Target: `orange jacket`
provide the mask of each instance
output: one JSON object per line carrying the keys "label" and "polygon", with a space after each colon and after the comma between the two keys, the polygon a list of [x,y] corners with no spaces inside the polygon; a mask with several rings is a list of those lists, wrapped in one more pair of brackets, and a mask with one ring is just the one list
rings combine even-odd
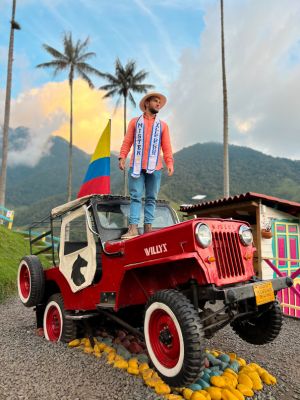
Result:
{"label": "orange jacket", "polygon": [[[160,121],[162,126],[161,141],[161,147],[160,152],[162,149],[165,163],[167,167],[171,167],[174,163],[172,149],[170,140],[169,131],[168,125],[164,122]],[[142,169],[147,169],[148,156],[153,124],[156,116],[151,117],[144,113],[144,122],[145,126],[144,133],[144,144],[142,164]],[[128,126],[128,128],[122,144],[119,157],[126,159],[127,156],[134,142],[136,123],[139,117],[136,117],[131,120]],[[159,154],[158,162],[155,170],[159,170],[163,167],[161,154]],[[132,168],[134,151],[132,151],[130,161],[130,166]]]}

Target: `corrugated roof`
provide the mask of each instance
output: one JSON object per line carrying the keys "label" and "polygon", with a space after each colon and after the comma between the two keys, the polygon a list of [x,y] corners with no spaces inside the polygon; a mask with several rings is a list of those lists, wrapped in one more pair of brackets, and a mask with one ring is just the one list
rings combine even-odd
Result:
{"label": "corrugated roof", "polygon": [[200,203],[188,206],[181,206],[179,211],[186,212],[191,212],[199,210],[210,209],[216,208],[221,206],[225,206],[230,204],[237,203],[254,200],[261,200],[262,204],[269,205],[290,213],[291,214],[296,214],[300,212],[300,203],[258,193],[252,192],[246,192],[248,193],[239,194],[226,198],[222,198],[210,201]]}

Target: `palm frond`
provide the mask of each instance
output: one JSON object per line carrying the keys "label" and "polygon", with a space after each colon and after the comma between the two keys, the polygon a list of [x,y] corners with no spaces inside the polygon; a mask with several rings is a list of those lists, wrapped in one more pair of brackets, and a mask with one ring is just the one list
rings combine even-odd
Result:
{"label": "palm frond", "polygon": [[62,69],[66,68],[67,64],[68,63],[58,60],[55,60],[51,61],[39,64],[35,67],[40,68],[50,68],[48,67],[58,68],[58,67]]}
{"label": "palm frond", "polygon": [[118,93],[117,89],[113,89],[111,90],[104,95],[103,98],[107,98],[112,97],[117,93]]}
{"label": "palm frond", "polygon": [[43,44],[43,48],[50,54],[55,58],[61,60],[66,60],[66,56],[57,50],[50,46],[46,44]]}
{"label": "palm frond", "polygon": [[81,70],[82,71],[85,73],[93,74],[97,76],[103,77],[104,75],[103,73],[95,68],[84,62],[77,62],[75,67],[77,71]]}
{"label": "palm frond", "polygon": [[143,70],[136,72],[136,62],[133,60],[129,60],[124,67],[118,57],[115,62],[115,73],[114,75],[107,73],[103,74],[103,78],[108,82],[108,84],[100,86],[99,89],[108,91],[104,97],[111,97],[118,94],[119,96],[128,97],[130,102],[136,107],[136,103],[132,92],[145,93],[148,89],[152,89],[154,86],[150,84],[142,84],[141,82],[148,76],[148,72]]}
{"label": "palm frond", "polygon": [[150,89],[152,89],[156,86],[149,84],[136,84],[138,85],[134,85],[131,90],[139,93],[145,93]]}
{"label": "palm frond", "polygon": [[103,85],[98,88],[100,90],[118,90],[118,86],[117,86],[113,84],[105,84],[107,85]]}
{"label": "palm frond", "polygon": [[87,82],[90,88],[92,89],[94,88],[94,84],[93,83],[89,77],[85,72],[80,69],[77,69],[77,72],[80,77],[86,82]]}
{"label": "palm frond", "polygon": [[140,82],[144,80],[149,74],[149,73],[143,70],[139,71],[134,77],[134,81],[136,82]]}
{"label": "palm frond", "polygon": [[40,64],[39,64],[35,67],[45,69],[54,68],[53,74],[53,78],[54,77],[60,72],[68,68],[68,63],[66,62],[61,61],[57,60],[58,61],[54,60],[52,61]]}
{"label": "palm frond", "polygon": [[128,97],[130,101],[133,105],[135,108],[136,104],[136,103],[131,92],[129,92],[128,95]]}
{"label": "palm frond", "polygon": [[112,75],[113,74],[105,73],[103,75],[104,80],[105,79],[112,84],[119,85],[119,81],[117,77]]}
{"label": "palm frond", "polygon": [[64,52],[65,56],[67,57],[69,61],[73,61],[75,52],[75,49],[72,38],[72,34],[70,31],[69,33],[65,33],[63,38]]}
{"label": "palm frond", "polygon": [[89,35],[84,41],[80,41],[80,39],[77,43],[77,46],[76,46],[78,50],[78,57],[81,54],[82,50],[86,48],[88,45],[90,40]]}
{"label": "palm frond", "polygon": [[89,52],[85,53],[81,55],[79,55],[78,59],[77,57],[77,62],[83,62],[89,58],[96,56],[96,53],[94,52]]}

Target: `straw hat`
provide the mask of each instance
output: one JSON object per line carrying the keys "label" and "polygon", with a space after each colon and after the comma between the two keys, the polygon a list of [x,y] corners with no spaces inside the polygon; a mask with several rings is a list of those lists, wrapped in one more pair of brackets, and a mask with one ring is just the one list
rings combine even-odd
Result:
{"label": "straw hat", "polygon": [[163,108],[167,101],[167,98],[163,95],[161,93],[155,92],[149,92],[151,93],[147,93],[141,100],[139,104],[140,109],[144,112],[146,111],[145,104],[145,102],[148,98],[153,97],[159,97],[160,99],[160,108]]}

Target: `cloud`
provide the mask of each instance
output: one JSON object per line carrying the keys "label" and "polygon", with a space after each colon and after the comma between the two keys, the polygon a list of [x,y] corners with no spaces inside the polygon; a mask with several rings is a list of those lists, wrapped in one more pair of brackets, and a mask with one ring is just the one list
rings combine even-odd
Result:
{"label": "cloud", "polygon": [[[52,135],[60,136],[69,141],[69,112],[70,102],[68,81],[48,83],[39,88],[35,88],[24,92],[11,102],[11,110],[10,127],[15,129],[20,126],[27,127],[29,132],[27,146],[21,150],[11,151],[9,155],[9,165],[24,164],[34,166],[51,147],[51,140],[49,141]],[[89,89],[88,85],[83,81],[79,79],[74,81],[74,102],[73,141],[74,145],[91,154],[95,149],[100,136],[108,121],[112,116],[114,108],[110,101],[102,99],[104,92]],[[123,136],[123,119],[121,110],[118,108],[112,119],[112,150],[119,151]],[[0,116],[3,120],[4,109],[3,107],[4,101],[0,101]],[[3,89],[0,93],[0,98],[4,99]]]}
{"label": "cloud", "polygon": [[[230,0],[225,2],[225,36],[229,115],[229,139],[231,143],[252,147],[273,155],[300,159],[300,148],[294,144],[299,142],[299,113],[300,73],[299,57],[295,57],[295,50],[299,49],[300,33],[300,3],[289,1],[288,6],[280,0],[251,0],[239,1]],[[220,17],[219,2],[203,2],[205,28],[201,35],[199,49],[185,49],[180,58],[180,72],[178,77],[170,86],[169,107],[172,112],[170,124],[175,149],[205,141],[222,141],[223,123],[221,66]]]}

